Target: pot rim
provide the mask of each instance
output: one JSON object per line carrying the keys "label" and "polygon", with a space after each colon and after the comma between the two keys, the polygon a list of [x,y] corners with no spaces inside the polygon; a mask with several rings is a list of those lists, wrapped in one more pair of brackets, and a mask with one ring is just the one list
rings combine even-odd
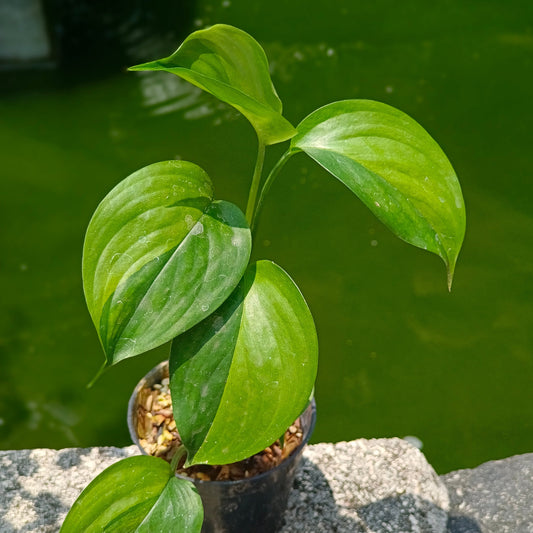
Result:
{"label": "pot rim", "polygon": [[[199,485],[207,484],[211,486],[216,485],[231,485],[246,484],[270,475],[274,472],[288,466],[292,461],[302,453],[304,447],[309,441],[314,429],[316,422],[316,402],[313,394],[308,404],[299,416],[303,416],[308,410],[311,410],[309,424],[298,447],[285,459],[281,463],[266,471],[248,478],[236,480],[202,480],[185,476],[175,473],[176,477],[187,480]],[[153,368],[138,382],[131,395],[128,404],[127,421],[129,432],[134,444],[136,445],[143,455],[149,455],[140,445],[134,421],[134,415],[137,396],[140,390],[149,382],[150,378],[157,377],[163,368],[168,365],[168,359],[160,363]]]}

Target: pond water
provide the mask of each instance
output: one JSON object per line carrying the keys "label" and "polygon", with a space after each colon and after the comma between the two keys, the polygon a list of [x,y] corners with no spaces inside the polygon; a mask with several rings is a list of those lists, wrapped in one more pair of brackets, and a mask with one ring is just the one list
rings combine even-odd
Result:
{"label": "pond water", "polygon": [[533,190],[532,167],[533,3],[514,0],[509,2],[445,0],[430,8],[423,0],[362,2],[356,1],[254,3],[228,0],[221,2],[200,1],[183,11],[173,2],[174,29],[162,7],[143,18],[140,8],[114,13],[117,33],[80,27],[79,13],[69,14],[66,8],[46,11],[49,30],[60,19],[63,34],[53,42],[55,69],[48,64],[0,72],[1,219],[0,398],[0,448],[55,447],[129,444],[124,414],[129,394],[142,374],[167,355],[167,347],[110,369],[90,391],[84,388],[104,359],[83,299],[80,266],[84,230],[96,205],[115,184],[137,168],[159,160],[183,158],[200,164],[212,177],[218,198],[231,200],[244,208],[256,149],[253,131],[244,118],[176,77],[162,73],[124,73],[124,66],[170,53],[182,37],[194,29],[218,22],[234,24],[254,35],[266,49],[286,117],[295,124],[315,108],[342,98],[371,98],[392,104],[416,118],[440,143],[459,174],[467,207],[467,233],[451,294],[446,289],[445,269],[440,259],[395,239],[348,190],[303,155],[294,156],[274,185],[265,206],[253,253],[254,258],[270,258],[285,268],[298,283],[315,317],[320,340],[320,366],[316,392],[319,415],[313,442],[413,435],[422,441],[424,453],[440,473],[533,449]]}

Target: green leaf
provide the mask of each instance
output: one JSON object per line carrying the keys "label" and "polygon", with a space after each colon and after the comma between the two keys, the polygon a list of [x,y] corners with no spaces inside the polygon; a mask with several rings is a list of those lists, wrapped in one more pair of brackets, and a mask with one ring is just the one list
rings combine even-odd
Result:
{"label": "green leaf", "polygon": [[229,295],[239,282],[248,262],[251,248],[251,234],[242,212],[234,204],[214,200],[210,179],[204,171],[194,164],[182,161],[166,161],[147,166],[131,175],[116,186],[99,205],[88,227],[84,246],[83,265],[84,290],[88,307],[104,348],[108,365],[147,351],[168,341],[191,327],[213,312]]}
{"label": "green leaf", "polygon": [[61,528],[61,533],[99,533],[103,531],[109,533],[165,531],[171,533],[195,533],[200,532],[203,520],[203,510],[201,500],[193,483],[174,476],[169,464],[161,459],[149,456],[135,456],[120,461],[110,466],[95,478],[82,492],[70,510]]}
{"label": "green leaf", "polygon": [[203,521],[203,509],[201,499],[194,484],[186,480],[173,476],[168,482],[159,499],[143,521],[135,531],[139,533],[149,533],[163,531],[182,533],[193,532],[200,532]]}
{"label": "green leaf", "polygon": [[318,354],[317,338],[312,316],[297,286],[280,267],[269,261],[259,261],[249,267],[243,279],[227,301],[212,315],[195,327],[173,341],[170,360],[171,389],[175,419],[188,453],[187,463],[225,464],[244,459],[272,444],[301,413],[307,405],[316,375]]}
{"label": "green leaf", "polygon": [[291,140],[291,150],[302,150],[342,182],[362,200],[384,224],[398,236],[409,243],[437,254],[444,260],[448,270],[448,282],[450,287],[456,261],[465,234],[465,209],[459,182],[449,161],[439,146],[419,124],[401,111],[382,103],[366,100],[348,100],[329,104],[313,112],[299,124],[297,135]]}
{"label": "green leaf", "polygon": [[163,70],[177,75],[236,108],[249,120],[260,138],[267,145],[273,144],[287,140],[295,134],[295,129],[282,115],[282,105],[270,78],[268,62],[264,50],[248,33],[228,25],[218,24],[209,28],[193,32],[170,57],[130,67],[132,71]]}

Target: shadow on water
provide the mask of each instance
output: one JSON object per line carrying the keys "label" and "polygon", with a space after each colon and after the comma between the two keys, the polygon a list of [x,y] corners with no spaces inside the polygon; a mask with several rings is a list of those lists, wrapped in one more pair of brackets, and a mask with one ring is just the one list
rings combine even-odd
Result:
{"label": "shadow on water", "polygon": [[[26,314],[22,308],[17,306],[11,306],[7,311],[4,319],[0,325],[0,374],[5,383],[13,383],[15,379],[12,371],[16,364],[16,354],[21,348],[21,339],[12,333],[18,329],[28,329],[31,324]],[[8,439],[12,431],[20,424],[27,425],[30,418],[30,411],[25,400],[15,387],[0,387],[0,440]]]}
{"label": "shadow on water", "polygon": [[[190,30],[194,15],[196,2],[187,0],[168,0],[157,2],[142,0],[109,2],[104,0],[10,0],[3,7],[1,13],[4,22],[0,22],[0,31],[6,34],[0,46],[0,70],[3,74],[3,89],[11,85],[20,90],[21,79],[27,79],[29,87],[35,86],[35,76],[51,78],[50,71],[62,72],[65,76],[55,77],[55,82],[78,83],[102,78],[121,71],[130,65],[154,58],[168,55]],[[22,40],[20,34],[26,35]]]}

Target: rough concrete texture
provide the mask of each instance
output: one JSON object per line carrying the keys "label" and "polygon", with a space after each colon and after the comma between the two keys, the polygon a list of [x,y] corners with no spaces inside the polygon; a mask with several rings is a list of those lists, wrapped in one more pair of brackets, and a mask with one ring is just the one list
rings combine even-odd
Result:
{"label": "rough concrete texture", "polygon": [[468,469],[450,473],[441,477],[449,489],[450,499],[449,533],[533,533],[533,453],[530,453],[501,460],[488,462],[474,469]]}
{"label": "rough concrete texture", "polygon": [[[313,445],[306,449],[290,500],[283,533],[301,532],[372,533],[444,533],[446,529],[448,498],[447,491],[421,453],[415,448],[400,439],[355,440],[347,443]],[[138,453],[136,448],[132,446],[127,448],[102,448],[51,450],[0,451],[0,533],[56,532],[70,507],[83,488],[102,470],[118,459]]]}
{"label": "rough concrete texture", "polygon": [[108,466],[122,458],[137,454],[138,450],[134,445],[127,448],[76,448],[60,450],[41,449],[10,451],[0,451],[0,533],[27,533],[31,532],[48,533],[57,532],[68,510],[84,487],[99,473]]}
{"label": "rough concrete texture", "polygon": [[442,533],[446,531],[448,500],[447,490],[421,452],[403,440],[397,439],[362,440],[332,444],[319,444],[311,446],[305,451],[303,463],[298,473],[285,518],[287,523],[282,533],[302,532],[371,533]]}

